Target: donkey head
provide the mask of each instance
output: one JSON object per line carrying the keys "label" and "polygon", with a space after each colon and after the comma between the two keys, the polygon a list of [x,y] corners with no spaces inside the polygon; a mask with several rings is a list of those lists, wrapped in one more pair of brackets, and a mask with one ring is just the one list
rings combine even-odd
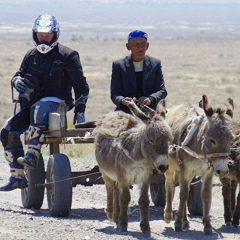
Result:
{"label": "donkey head", "polygon": [[210,162],[216,175],[220,177],[224,177],[228,172],[228,168],[227,164],[228,162],[228,158],[230,154],[230,150],[231,144],[233,140],[232,123],[233,111],[234,106],[233,105],[233,101],[230,97],[227,103],[224,107],[215,109],[208,103],[207,95],[203,95],[202,100],[202,107],[206,115],[208,121],[207,122],[206,129],[203,136],[202,149],[209,162]]}
{"label": "donkey head", "polygon": [[157,170],[163,173],[168,169],[168,161],[167,163],[169,145],[173,139],[171,130],[165,119],[166,110],[163,101],[160,101],[157,107],[156,111],[152,111],[149,115],[144,114],[141,110],[137,108],[137,106],[133,103],[130,104],[129,107],[134,113],[144,124],[144,132],[142,136],[141,143],[141,149],[143,157],[149,161],[154,163],[153,164]]}

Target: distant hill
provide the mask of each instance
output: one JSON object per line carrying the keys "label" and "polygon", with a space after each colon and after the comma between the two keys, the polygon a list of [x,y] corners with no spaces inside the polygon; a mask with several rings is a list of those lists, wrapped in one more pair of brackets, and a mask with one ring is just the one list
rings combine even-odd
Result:
{"label": "distant hill", "polygon": [[44,0],[40,1],[14,0],[0,1],[0,38],[31,37],[31,29],[34,19],[41,14],[50,14],[55,16],[60,23],[61,29],[61,38],[65,40],[71,39],[73,35],[77,35],[82,39],[90,39],[101,38],[106,40],[116,38],[125,38],[129,32],[135,29],[141,29],[149,33],[150,37],[155,38],[182,37],[212,35],[224,34],[229,35],[236,35],[240,34],[239,22],[240,18],[239,12],[240,8],[240,3],[212,4],[205,3],[197,4],[160,3],[156,0],[122,1],[112,1],[88,0],[82,1],[72,0],[68,1]]}

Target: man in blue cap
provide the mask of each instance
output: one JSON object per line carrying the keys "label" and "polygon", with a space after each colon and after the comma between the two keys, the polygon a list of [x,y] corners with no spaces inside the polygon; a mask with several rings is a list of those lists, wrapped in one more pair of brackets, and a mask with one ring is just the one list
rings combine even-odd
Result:
{"label": "man in blue cap", "polygon": [[139,30],[133,30],[128,36],[128,42],[126,43],[126,47],[131,53],[130,55],[118,60],[113,62],[112,67],[111,90],[111,98],[113,102],[116,106],[116,110],[121,110],[127,113],[130,113],[129,109],[127,106],[128,102],[132,100],[136,102],[138,106],[142,107],[145,105],[151,108],[155,109],[159,101],[167,96],[167,92],[165,87],[164,80],[161,67],[161,62],[157,59],[149,56],[145,54],[149,46],[148,37],[147,33]]}

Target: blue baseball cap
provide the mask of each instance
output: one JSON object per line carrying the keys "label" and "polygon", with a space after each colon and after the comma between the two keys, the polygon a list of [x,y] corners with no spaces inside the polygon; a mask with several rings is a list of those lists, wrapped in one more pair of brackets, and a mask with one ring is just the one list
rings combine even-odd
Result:
{"label": "blue baseball cap", "polygon": [[146,39],[147,42],[148,34],[142,31],[138,30],[135,30],[131,32],[128,36],[128,42],[132,39],[138,37]]}

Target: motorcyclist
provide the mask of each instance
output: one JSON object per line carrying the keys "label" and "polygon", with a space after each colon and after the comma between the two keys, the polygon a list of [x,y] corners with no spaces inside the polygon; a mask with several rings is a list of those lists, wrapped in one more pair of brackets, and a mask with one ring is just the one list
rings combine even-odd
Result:
{"label": "motorcyclist", "polygon": [[[84,114],[89,92],[89,86],[84,76],[78,52],[71,49],[63,45],[58,42],[60,31],[59,25],[54,16],[48,15],[40,15],[35,21],[32,30],[32,36],[35,46],[35,48],[29,50],[24,57],[19,70],[13,77],[11,82],[12,86],[19,92],[20,110],[9,119],[5,123],[1,130],[1,141],[4,148],[5,158],[9,163],[11,175],[7,184],[0,187],[0,191],[10,191],[19,188],[26,188],[28,183],[24,173],[24,166],[32,168],[36,168],[41,148],[48,126],[48,116],[50,112],[54,112],[58,107],[61,100],[65,101],[68,110],[74,107],[74,123],[85,122],[85,116]],[[28,129],[28,148],[24,156],[23,145],[19,136]],[[72,96],[72,89],[74,90],[75,100],[75,104]]]}

